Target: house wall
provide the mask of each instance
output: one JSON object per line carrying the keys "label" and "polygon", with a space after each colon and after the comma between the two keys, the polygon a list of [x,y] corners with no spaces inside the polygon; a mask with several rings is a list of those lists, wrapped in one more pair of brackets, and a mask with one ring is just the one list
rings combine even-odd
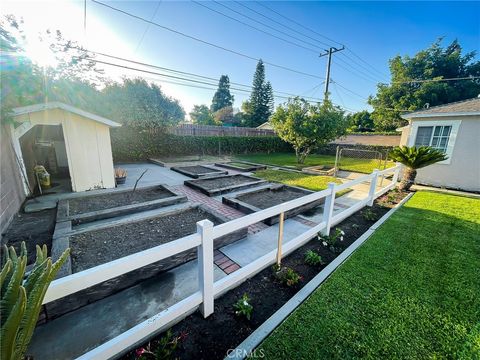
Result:
{"label": "house wall", "polygon": [[114,173],[110,139],[109,127],[105,125],[81,116],[59,109],[51,109],[18,116],[16,120],[21,121],[28,121],[33,125],[62,125],[65,143],[67,159],[72,183],[72,188],[75,192],[95,189],[100,188],[111,188],[115,187]]}
{"label": "house wall", "polygon": [[26,197],[24,191],[22,183],[22,179],[13,148],[11,140],[10,128],[2,124],[0,132],[1,140],[0,145],[1,149],[0,156],[0,234],[5,231],[13,217],[19,210]]}
{"label": "house wall", "polygon": [[[417,182],[421,184],[460,189],[470,191],[480,191],[480,117],[458,117],[450,119],[443,118],[422,118],[421,122],[428,121],[428,125],[442,124],[449,121],[456,122],[461,120],[456,135],[448,141],[454,141],[454,143],[450,159],[445,162],[432,165],[418,170]],[[408,144],[413,145],[415,140],[414,138],[416,134],[415,128],[421,121],[412,120],[412,129]]]}

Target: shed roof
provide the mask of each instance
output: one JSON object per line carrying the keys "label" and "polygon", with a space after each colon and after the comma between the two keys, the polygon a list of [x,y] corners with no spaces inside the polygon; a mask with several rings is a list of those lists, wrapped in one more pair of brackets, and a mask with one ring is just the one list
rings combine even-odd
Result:
{"label": "shed roof", "polygon": [[67,104],[60,102],[48,102],[44,103],[21,107],[14,108],[12,111],[14,116],[17,116],[31,113],[53,109],[59,109],[76,114],[89,119],[108,126],[111,127],[119,127],[122,125],[116,122],[97,115],[83,110]]}
{"label": "shed roof", "polygon": [[422,110],[408,113],[401,116],[405,119],[409,119],[429,117],[459,116],[469,116],[480,115],[480,97],[476,97],[471,99],[435,106]]}

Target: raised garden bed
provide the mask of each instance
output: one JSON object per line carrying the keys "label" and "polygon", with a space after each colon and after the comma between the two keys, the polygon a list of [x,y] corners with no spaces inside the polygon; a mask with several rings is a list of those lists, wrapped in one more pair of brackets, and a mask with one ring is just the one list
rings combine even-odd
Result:
{"label": "raised garden bed", "polygon": [[230,192],[247,188],[265,183],[266,181],[255,177],[237,174],[239,175],[230,175],[204,179],[190,180],[185,181],[184,184],[209,196],[215,196]]}
{"label": "raised garden bed", "polygon": [[163,185],[157,185],[136,189],[134,192],[130,189],[89,194],[84,196],[61,200],[59,202],[57,210],[57,222],[72,221],[72,225],[77,225],[83,223],[120,216],[142,211],[154,209],[187,201],[186,197],[175,193],[167,187]]}
{"label": "raised garden bed", "polygon": [[263,170],[267,168],[267,166],[263,165],[254,164],[245,162],[235,161],[231,161],[233,162],[219,163],[215,163],[215,166],[221,167],[234,170],[245,172],[251,172],[259,170]]}
{"label": "raised garden bed", "polygon": [[[282,265],[291,268],[301,276],[301,281],[296,285],[289,287],[280,282],[272,268],[267,268],[237,287],[215,300],[215,312],[206,319],[198,312],[194,313],[172,327],[170,340],[178,339],[178,346],[172,353],[171,358],[186,359],[210,360],[223,359],[227,356],[229,350],[234,349],[257,328],[261,325],[346,248],[356,240],[393,206],[394,202],[389,202],[388,207],[380,206],[377,201],[370,209],[376,216],[367,220],[362,210],[357,212],[332,229],[331,233],[335,234],[335,228],[339,228],[345,232],[343,240],[338,242],[334,251],[328,247],[322,245],[322,241],[314,239],[282,260]],[[253,307],[252,318],[249,320],[236,314],[233,306],[243,295],[247,294]],[[155,352],[166,337],[165,331],[139,347]],[[322,264],[314,266],[305,264],[305,253],[310,250],[316,251],[321,257]],[[137,351],[133,350],[125,355],[121,359],[133,360],[138,358]]]}
{"label": "raised garden bed", "polygon": [[196,165],[192,166],[172,167],[170,169],[177,172],[195,179],[199,178],[216,176],[223,175],[227,175],[228,171],[221,170],[202,165]]}
{"label": "raised garden bed", "polygon": [[[68,232],[54,236],[53,245],[55,254],[60,253],[68,247],[72,248],[70,258],[62,270],[62,276],[82,271],[104,263],[163,244],[185,237],[196,232],[196,223],[201,220],[208,219],[216,225],[229,221],[224,216],[200,204],[187,205],[181,204],[172,209],[160,209],[156,214],[145,216],[138,214],[129,218],[109,222],[99,225],[93,225],[76,232]],[[141,268],[94,286],[53,302],[46,305],[46,312],[49,318],[53,318],[103,298],[174,267],[196,258],[197,254],[196,249],[192,249]],[[236,241],[246,236],[247,228],[226,235],[215,240],[214,248],[218,248]]]}
{"label": "raised garden bed", "polygon": [[[289,201],[314,193],[311,191],[296,187],[277,184],[273,184],[269,186],[259,189],[248,191],[232,196],[225,196],[222,198],[222,202],[236,209],[248,214],[252,213]],[[324,202],[324,199],[318,200],[286,212],[284,217],[287,218],[292,217],[305,212],[318,206]],[[275,216],[262,221],[269,226],[279,222],[279,216]]]}
{"label": "raised garden bed", "polygon": [[335,168],[331,166],[323,165],[318,165],[320,166],[315,166],[307,167],[302,169],[302,172],[309,174],[317,175],[332,176],[335,174]]}

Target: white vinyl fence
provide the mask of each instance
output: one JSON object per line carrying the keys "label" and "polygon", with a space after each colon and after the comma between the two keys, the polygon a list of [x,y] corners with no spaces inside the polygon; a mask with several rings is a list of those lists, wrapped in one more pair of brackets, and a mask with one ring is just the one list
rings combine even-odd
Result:
{"label": "white vinyl fence", "polygon": [[[396,186],[401,165],[369,174],[343,184],[330,183],[327,189],[251,214],[230,221],[216,226],[209,220],[198,221],[196,233],[168,243],[164,244],[55,280],[48,289],[43,304],[48,303],[118,276],[193,248],[197,248],[198,256],[199,287],[198,291],[132,328],[83,355],[77,359],[109,359],[140,343],[152,334],[162,331],[192,313],[199,308],[205,318],[214,312],[214,299],[248,279],[267,267],[275,263],[278,249],[272,251],[214,283],[213,241],[222,236],[257,223],[263,220],[320,199],[325,199],[322,222],[296,237],[283,245],[280,256],[286,256],[309,241],[320,232],[328,234],[331,227],[339,223],[365,206],[372,206],[374,199]],[[363,182],[370,182],[370,191],[367,197],[354,205],[333,216],[333,211],[336,193]],[[377,191],[378,178],[393,175],[391,183]]]}

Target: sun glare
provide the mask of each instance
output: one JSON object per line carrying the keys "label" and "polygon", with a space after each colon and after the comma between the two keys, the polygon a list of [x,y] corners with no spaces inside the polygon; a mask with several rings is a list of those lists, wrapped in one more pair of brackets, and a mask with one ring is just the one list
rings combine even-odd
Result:
{"label": "sun glare", "polygon": [[57,65],[58,61],[55,55],[51,49],[49,49],[48,44],[44,43],[39,40],[35,41],[29,41],[25,46],[25,55],[34,63],[42,67],[54,67]]}

